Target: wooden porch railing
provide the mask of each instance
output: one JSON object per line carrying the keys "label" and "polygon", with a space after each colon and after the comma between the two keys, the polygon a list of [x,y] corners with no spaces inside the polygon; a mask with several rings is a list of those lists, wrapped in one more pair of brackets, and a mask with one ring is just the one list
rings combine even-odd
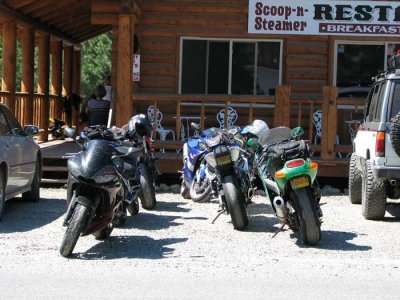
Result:
{"label": "wooden porch railing", "polygon": [[[243,125],[247,124],[256,119],[264,119],[270,127],[283,126],[293,127],[302,126],[305,130],[305,138],[309,140],[316,155],[320,154],[322,160],[333,160],[347,158],[348,154],[352,152],[351,142],[347,123],[344,122],[350,119],[351,112],[362,112],[365,104],[365,99],[337,98],[337,88],[328,86],[323,88],[322,97],[318,99],[298,99],[291,97],[291,88],[287,86],[277,86],[275,97],[251,96],[202,95],[152,94],[134,94],[133,99],[133,113],[147,113],[147,107],[152,104],[157,112],[158,108],[164,113],[163,124],[175,130],[176,136],[180,138],[181,124],[181,116],[186,115],[185,110],[191,114],[199,116],[201,128],[216,126],[216,122],[212,120],[214,111],[210,112],[211,107],[225,108],[225,123],[226,121],[227,107],[231,106],[236,109],[240,109],[241,118],[234,124]],[[314,124],[313,113],[318,110],[322,110],[322,132],[320,141],[315,139],[316,130]],[[170,140],[163,142],[158,142],[160,148],[171,149],[178,149],[182,143],[178,138],[174,143]],[[340,144],[336,144],[338,134]],[[155,123],[153,130],[157,132]]]}
{"label": "wooden porch railing", "polygon": [[[18,120],[22,126],[30,124],[36,125],[46,133],[45,127],[47,127],[47,122],[48,118],[60,118],[66,121],[66,117],[64,113],[62,113],[61,102],[62,96],[52,95],[47,96],[43,94],[36,93],[32,95],[18,91],[15,95],[15,105],[14,109],[15,115]],[[2,91],[0,91],[0,97],[1,103],[7,103],[7,99],[11,98],[11,93]],[[44,109],[44,105],[49,105],[49,114],[45,116],[46,112],[46,109]],[[29,110],[28,101],[33,101],[31,108],[33,109]],[[41,140],[45,140],[46,138],[42,136]],[[48,104],[45,102],[48,101]]]}

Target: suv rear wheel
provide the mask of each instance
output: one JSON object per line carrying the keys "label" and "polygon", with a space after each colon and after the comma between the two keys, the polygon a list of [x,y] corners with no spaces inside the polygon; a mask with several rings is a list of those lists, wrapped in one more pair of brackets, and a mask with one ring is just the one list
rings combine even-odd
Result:
{"label": "suv rear wheel", "polygon": [[371,164],[369,160],[365,160],[365,163],[362,174],[362,213],[365,219],[372,220],[379,220],[383,218],[385,213],[386,201],[387,195],[386,188],[387,182],[375,176],[372,171]]}
{"label": "suv rear wheel", "polygon": [[358,169],[356,165],[357,157],[356,153],[352,153],[349,166],[349,197],[352,204],[361,204],[362,198],[362,174],[361,170]]}

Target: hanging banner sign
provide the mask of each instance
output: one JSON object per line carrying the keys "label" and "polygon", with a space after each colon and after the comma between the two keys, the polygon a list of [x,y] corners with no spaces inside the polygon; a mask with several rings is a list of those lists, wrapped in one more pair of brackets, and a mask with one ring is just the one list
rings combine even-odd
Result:
{"label": "hanging banner sign", "polygon": [[331,35],[374,36],[394,36],[400,34],[400,2],[376,1],[344,1],[288,0],[284,1],[268,0],[249,0],[248,29],[248,33],[273,34]]}
{"label": "hanging banner sign", "polygon": [[133,81],[140,81],[140,55],[138,54],[134,54],[133,67]]}

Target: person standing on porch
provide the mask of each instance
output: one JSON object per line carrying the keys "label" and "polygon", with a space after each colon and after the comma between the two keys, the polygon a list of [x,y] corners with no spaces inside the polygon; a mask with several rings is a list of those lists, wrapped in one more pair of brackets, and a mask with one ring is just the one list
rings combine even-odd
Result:
{"label": "person standing on porch", "polygon": [[102,84],[96,87],[94,96],[91,97],[83,104],[81,112],[81,120],[84,121],[86,115],[87,119],[88,126],[93,126],[98,125],[107,126],[108,119],[110,107],[110,101],[103,99],[107,93],[105,88]]}

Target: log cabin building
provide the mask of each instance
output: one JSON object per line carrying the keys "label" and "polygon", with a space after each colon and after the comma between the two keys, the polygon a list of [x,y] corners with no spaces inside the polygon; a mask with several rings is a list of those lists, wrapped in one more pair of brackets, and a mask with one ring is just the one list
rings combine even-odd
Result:
{"label": "log cabin building", "polygon": [[[45,131],[37,138],[45,142],[47,138],[48,117],[63,117],[71,126],[80,126],[76,108],[69,119],[62,112],[61,97],[80,93],[80,43],[111,30],[113,39],[112,64],[112,83],[115,119],[113,123],[120,127],[135,113],[151,113],[159,118],[161,124],[154,123],[156,148],[161,150],[159,164],[162,172],[176,172],[181,166],[180,148],[185,137],[192,133],[187,125],[192,121],[198,121],[203,128],[226,125],[234,120],[234,125],[245,125],[255,119],[263,119],[270,126],[302,126],[305,130],[305,138],[310,140],[323,176],[347,176],[348,154],[352,152],[352,139],[365,105],[365,100],[372,77],[377,71],[385,68],[387,58],[400,48],[400,6],[397,1],[288,0],[283,2],[270,0],[62,0],[5,0],[0,3],[0,29],[3,45],[0,99],[13,110],[22,124],[34,123]],[[21,43],[23,55],[21,89],[16,91],[16,42]],[[38,80],[34,81],[34,49],[38,51]]]}

